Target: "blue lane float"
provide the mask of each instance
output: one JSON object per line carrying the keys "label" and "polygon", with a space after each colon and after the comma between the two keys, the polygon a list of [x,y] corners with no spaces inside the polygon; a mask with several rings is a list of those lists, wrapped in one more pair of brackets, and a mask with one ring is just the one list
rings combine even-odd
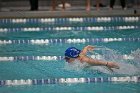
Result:
{"label": "blue lane float", "polygon": [[101,43],[114,42],[140,42],[140,38],[81,38],[83,39],[78,38],[74,38],[72,39],[39,39],[25,40],[0,40],[0,45],[5,44],[35,44],[39,45],[46,44],[52,44],[67,43],[71,44],[78,43],[90,43],[88,42],[93,43],[99,43],[103,42]]}
{"label": "blue lane float", "polygon": [[94,26],[80,27],[72,27],[68,26],[56,27],[57,26],[53,27],[35,27],[21,28],[0,28],[0,32],[2,33],[3,32],[7,33],[10,32],[32,32],[47,31],[115,31],[113,30],[117,31],[116,30],[122,31],[120,30],[126,30],[139,29],[140,27],[140,26],[134,25],[136,26],[132,25],[128,25],[130,26]]}
{"label": "blue lane float", "polygon": [[0,86],[10,86],[25,85],[42,85],[57,84],[65,84],[80,83],[98,83],[109,82],[113,82],[111,83],[116,82],[132,82],[139,83],[140,81],[140,76],[128,76],[124,77],[101,77],[85,78],[58,78],[42,79],[36,79],[30,80],[32,79],[22,80],[24,79],[18,80],[0,80]]}
{"label": "blue lane float", "polygon": [[85,22],[91,23],[100,22],[98,23],[103,22],[138,22],[140,21],[140,17],[138,16],[121,17],[117,16],[119,17],[78,17],[62,18],[29,18],[31,19],[27,18],[20,18],[12,19],[14,18],[10,19],[0,19],[0,23],[2,24],[9,23],[15,24],[16,23],[23,23],[21,24],[28,23],[34,23],[32,24],[38,23],[42,23],[53,24],[57,24],[62,23],[60,24],[69,23],[76,23],[74,22],[78,23],[76,22],[80,23]]}
{"label": "blue lane float", "polygon": [[[4,62],[11,61],[9,62],[22,61],[28,61],[32,60],[36,61],[34,60],[39,61],[55,61],[64,60],[64,56],[11,56],[9,57],[0,57],[0,62]],[[123,55],[119,56],[121,55],[117,56],[114,57],[118,57],[116,58],[120,59],[118,58],[122,59],[127,60],[132,60],[135,58],[133,56],[129,55],[125,55],[127,54]],[[102,55],[92,55],[91,54],[92,58],[97,59],[102,59]]]}

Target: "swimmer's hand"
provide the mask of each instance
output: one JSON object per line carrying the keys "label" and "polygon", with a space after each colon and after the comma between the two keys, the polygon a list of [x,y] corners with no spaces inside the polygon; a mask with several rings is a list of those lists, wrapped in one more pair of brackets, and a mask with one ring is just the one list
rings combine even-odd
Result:
{"label": "swimmer's hand", "polygon": [[108,62],[107,61],[106,66],[110,68],[114,68],[119,69],[121,67],[117,66],[119,65],[113,62]]}
{"label": "swimmer's hand", "polygon": [[94,51],[92,50],[96,47],[89,45],[87,46],[86,47],[88,51]]}

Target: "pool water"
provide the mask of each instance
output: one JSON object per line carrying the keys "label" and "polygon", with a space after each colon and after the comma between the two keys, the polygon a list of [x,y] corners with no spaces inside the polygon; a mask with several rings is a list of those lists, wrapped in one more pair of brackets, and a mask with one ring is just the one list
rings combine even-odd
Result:
{"label": "pool water", "polygon": [[[66,78],[85,78],[104,77],[139,76],[140,74],[140,38],[140,17],[85,17],[81,18],[38,18],[16,19],[0,19],[0,80],[22,80],[32,79],[30,80],[39,79],[43,79]],[[53,84],[47,84],[25,85],[5,85],[0,82],[0,93],[62,93],[113,93],[140,93],[140,82],[116,82],[78,83],[67,83],[61,84],[57,83]],[[87,55],[98,59],[116,62],[119,64],[120,68],[119,70],[114,69],[114,73],[109,71],[103,67],[85,66],[88,64],[83,64],[78,62],[71,64],[66,63],[64,59],[64,52],[68,47],[73,46],[81,49],[87,45],[92,45],[96,47],[94,51],[87,54]]]}

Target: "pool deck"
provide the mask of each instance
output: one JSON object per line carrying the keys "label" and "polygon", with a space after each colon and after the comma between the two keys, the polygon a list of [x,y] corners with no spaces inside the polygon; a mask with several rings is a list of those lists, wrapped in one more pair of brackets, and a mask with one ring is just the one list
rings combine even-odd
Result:
{"label": "pool deck", "polygon": [[94,8],[91,9],[91,11],[86,11],[84,7],[79,8],[77,9],[78,8],[73,9],[75,8],[66,9],[65,11],[60,10],[62,9],[58,9],[55,11],[51,11],[47,8],[43,10],[44,9],[41,9],[37,11],[30,11],[29,9],[21,10],[23,9],[9,10],[1,11],[0,14],[0,18],[33,18],[48,17],[75,17],[79,16],[83,17],[90,16],[140,16],[140,8],[129,8],[125,10],[123,10],[120,8],[116,8],[112,10],[109,10],[109,8],[102,8],[99,10],[98,11]]}

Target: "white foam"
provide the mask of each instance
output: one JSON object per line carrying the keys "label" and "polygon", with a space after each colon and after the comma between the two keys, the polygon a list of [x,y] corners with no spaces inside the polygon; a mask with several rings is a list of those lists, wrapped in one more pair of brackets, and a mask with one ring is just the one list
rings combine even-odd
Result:
{"label": "white foam", "polygon": [[69,70],[73,70],[79,72],[80,72],[87,66],[89,65],[86,63],[82,63],[78,60],[73,61],[75,62],[69,63],[65,63],[65,69]]}
{"label": "white foam", "polygon": [[133,64],[123,63],[118,63],[118,64],[120,68],[121,69],[113,69],[113,71],[117,74],[121,74],[130,75],[134,75],[138,73],[139,71],[139,69],[135,66]]}
{"label": "white foam", "polygon": [[114,73],[105,66],[91,66],[90,65],[89,70],[93,70],[94,72],[94,70],[100,72],[102,72],[107,74],[111,74]]}

